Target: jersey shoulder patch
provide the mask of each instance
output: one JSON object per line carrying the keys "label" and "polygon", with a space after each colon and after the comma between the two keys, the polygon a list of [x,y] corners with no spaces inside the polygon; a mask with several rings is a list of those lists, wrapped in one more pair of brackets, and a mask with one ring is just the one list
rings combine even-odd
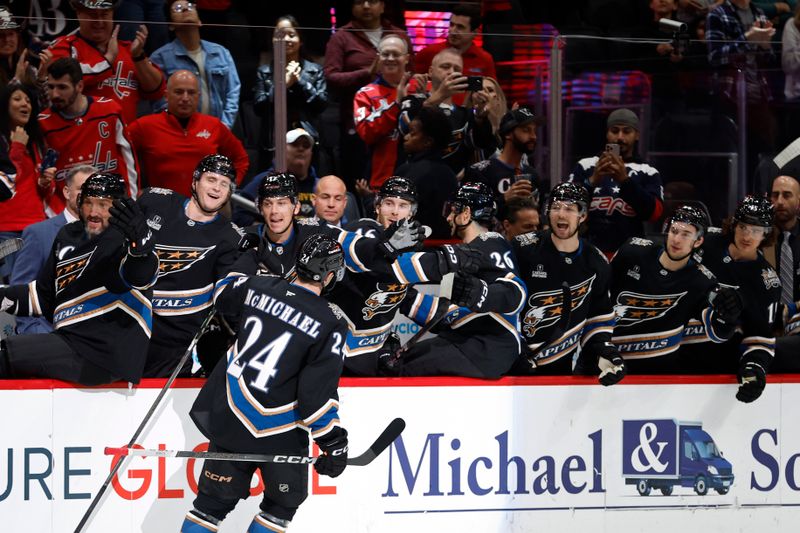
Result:
{"label": "jersey shoulder patch", "polygon": [[244,237],[245,233],[245,230],[234,223],[230,222],[231,227],[239,236],[240,237]]}
{"label": "jersey shoulder patch", "polygon": [[330,302],[327,302],[330,309],[333,314],[337,320],[343,320],[345,316],[344,312],[342,310],[339,306],[334,303]]}
{"label": "jersey shoulder patch", "polygon": [[515,236],[515,240],[520,247],[528,246],[532,245],[536,245],[542,240],[538,232],[530,232]]}
{"label": "jersey shoulder patch", "polygon": [[321,226],[320,221],[317,219],[313,217],[308,217],[306,218],[296,219],[295,222],[296,224],[304,226]]}
{"label": "jersey shoulder patch", "polygon": [[471,170],[480,171],[481,171],[487,168],[490,164],[490,160],[486,159],[478,162],[474,164],[469,167]]}
{"label": "jersey shoulder patch", "polygon": [[712,226],[707,228],[706,232],[709,234],[713,234],[720,235],[722,234],[722,228],[718,227],[714,227]]}
{"label": "jersey shoulder patch", "polygon": [[714,275],[713,274],[708,268],[703,265],[698,263],[699,264],[696,264],[698,270],[703,274],[709,279],[715,279]]}
{"label": "jersey shoulder patch", "polygon": [[478,238],[484,241],[488,241],[494,239],[500,239],[505,240],[505,237],[500,234],[496,232],[488,231],[490,232],[485,232],[481,234],[480,234]]}
{"label": "jersey shoulder patch", "polygon": [[170,189],[158,187],[150,187],[152,188],[148,188],[145,192],[149,192],[154,194],[165,195],[171,195],[175,192]]}
{"label": "jersey shoulder patch", "polygon": [[769,290],[774,288],[778,288],[781,286],[779,277],[776,271],[769,266],[762,269],[761,276],[764,283],[766,289]]}
{"label": "jersey shoulder patch", "polygon": [[655,243],[651,240],[638,237],[634,237],[628,240],[631,245],[647,247],[651,246]]}

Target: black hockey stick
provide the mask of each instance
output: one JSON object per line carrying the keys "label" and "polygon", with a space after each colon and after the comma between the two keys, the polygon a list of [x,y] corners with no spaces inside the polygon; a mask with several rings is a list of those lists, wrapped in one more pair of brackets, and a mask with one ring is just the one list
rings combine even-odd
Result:
{"label": "black hockey stick", "polygon": [[[199,339],[210,323],[215,313],[213,307],[204,320],[176,367],[156,398],[131,438],[127,446],[129,448],[134,445],[142,433],[151,418],[156,411],[164,397],[191,354]],[[95,496],[75,529],[75,533],[80,533],[83,529],[97,506],[112,480],[122,466],[125,457],[121,457],[112,467],[106,479]]]}
{"label": "black hockey stick", "polygon": [[0,260],[20,250],[23,246],[23,239],[19,238],[10,238],[0,242]]}
{"label": "black hockey stick", "polygon": [[[248,454],[175,450],[138,449],[127,447],[121,448],[105,447],[105,455],[145,457],[165,457],[233,461],[298,464],[313,464],[318,458],[299,455],[266,454]],[[347,458],[347,464],[351,466],[365,466],[369,464],[389,446],[401,434],[405,427],[405,421],[401,418],[396,418],[389,424],[375,441],[365,452],[358,456]]]}

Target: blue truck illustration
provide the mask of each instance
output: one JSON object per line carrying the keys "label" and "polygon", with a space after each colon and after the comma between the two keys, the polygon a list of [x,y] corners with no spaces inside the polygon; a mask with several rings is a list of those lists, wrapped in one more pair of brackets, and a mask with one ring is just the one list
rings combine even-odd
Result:
{"label": "blue truck illustration", "polygon": [[660,490],[663,495],[671,495],[675,486],[693,488],[698,495],[707,495],[709,488],[726,495],[734,481],[731,463],[726,460],[711,436],[703,430],[701,422],[688,422],[671,419],[651,419],[647,420],[623,420],[623,451],[622,472],[626,485],[635,485],[639,495],[648,496],[652,489]]}

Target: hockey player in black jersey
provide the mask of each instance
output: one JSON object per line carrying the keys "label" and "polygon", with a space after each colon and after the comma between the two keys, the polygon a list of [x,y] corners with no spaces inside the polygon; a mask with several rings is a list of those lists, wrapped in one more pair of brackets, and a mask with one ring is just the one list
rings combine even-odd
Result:
{"label": "hockey player in black jersey", "polygon": [[[199,328],[212,303],[215,283],[225,277],[231,269],[238,255],[238,244],[242,236],[241,231],[219,212],[228,201],[236,181],[235,167],[230,159],[221,155],[208,155],[199,162],[193,174],[192,197],[188,199],[168,189],[152,188],[145,190],[138,202],[148,218],[148,223],[154,232],[155,250],[160,260],[158,281],[153,288],[153,331],[143,377],[165,377],[171,374]],[[188,375],[192,367],[188,365],[182,371],[182,375]]]}
{"label": "hockey player in black jersey", "polygon": [[548,200],[546,212],[550,230],[524,234],[516,237],[512,242],[519,270],[529,295],[521,316],[522,338],[527,346],[526,355],[517,362],[514,373],[521,374],[567,375],[572,373],[574,362],[577,372],[600,376],[602,385],[613,385],[625,376],[625,365],[617,350],[610,341],[614,323],[614,314],[608,293],[610,268],[604,255],[596,248],[578,235],[579,226],[587,219],[589,196],[584,188],[572,183],[562,183],[554,188]]}
{"label": "hockey player in black jersey", "polygon": [[720,343],[731,337],[742,310],[741,301],[736,291],[730,288],[717,288],[717,281],[709,270],[691,258],[693,254],[702,244],[709,223],[705,213],[692,206],[681,206],[665,224],[667,232],[665,247],[646,239],[632,237],[619,250],[612,260],[611,300],[615,307],[616,319],[612,340],[625,360],[629,373],[677,373],[686,371],[679,364],[677,354],[687,324],[692,317],[701,321],[711,342]]}
{"label": "hockey player in black jersey", "polygon": [[685,368],[703,372],[737,374],[741,385],[736,397],[743,402],[751,402],[758,398],[766,385],[766,375],[775,355],[774,327],[781,294],[779,278],[759,250],[770,235],[773,222],[773,209],[769,199],[749,196],[739,204],[731,222],[720,232],[709,232],[700,250],[703,265],[713,273],[720,285],[735,289],[743,301],[743,311],[737,323],[737,332],[731,339],[721,344],[710,343],[701,322],[693,321],[687,329],[680,353]]}
{"label": "hockey player in black jersey", "polygon": [[0,352],[0,378],[39,377],[61,379],[87,385],[105,384],[122,379],[136,383],[141,378],[152,322],[151,317],[150,288],[155,281],[158,270],[158,259],[153,250],[153,239],[143,214],[135,202],[125,196],[125,185],[120,175],[109,173],[94,173],[83,184],[78,201],[80,220],[62,227],[55,239],[50,257],[36,280],[26,285],[0,287],[0,310],[23,316],[44,316],[54,324],[54,333],[17,336],[4,340]]}
{"label": "hockey player in black jersey", "polygon": [[[524,284],[518,276],[510,246],[501,234],[487,231],[492,225],[496,210],[492,191],[484,183],[466,183],[460,187],[453,201],[447,205],[448,213],[447,219],[453,234],[481,254],[481,268],[474,276],[456,272],[452,288],[451,305],[445,309],[446,301],[429,294],[418,294],[413,298],[406,298],[400,310],[421,325],[443,316],[436,330],[438,336],[418,343],[402,354],[400,360],[387,357],[383,360],[385,373],[407,376],[448,375],[489,378],[499,378],[511,368],[520,354],[519,317],[526,295]],[[410,282],[424,281],[417,278],[415,272],[420,271],[418,254],[406,254],[397,261]],[[464,245],[458,245],[448,248],[453,251]]]}
{"label": "hockey player in black jersey", "polygon": [[[337,386],[342,367],[342,348],[347,329],[340,310],[319,296],[344,274],[344,259],[341,246],[332,238],[318,234],[308,238],[299,248],[294,267],[297,275],[292,282],[273,276],[241,277],[216,299],[216,309],[238,333],[235,345],[229,350],[224,364],[217,365],[191,409],[191,417],[210,442],[209,450],[220,452],[308,455],[309,431],[322,453],[313,466],[319,473],[333,477],[340,475],[347,465],[348,434],[339,422]],[[251,479],[256,468],[260,468],[264,485],[264,494],[260,509],[247,531],[251,533],[283,532],[307,496],[308,470],[306,465],[225,461],[206,461],[203,466],[193,510],[188,513],[181,528],[182,533],[215,533],[219,525],[240,500],[249,497]]]}

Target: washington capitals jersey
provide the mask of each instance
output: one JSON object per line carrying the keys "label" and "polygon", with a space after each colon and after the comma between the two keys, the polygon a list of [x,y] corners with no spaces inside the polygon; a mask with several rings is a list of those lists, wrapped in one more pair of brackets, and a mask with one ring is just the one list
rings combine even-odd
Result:
{"label": "washington capitals jersey", "polygon": [[237,332],[236,343],[229,349],[225,361],[217,364],[191,409],[191,416],[203,434],[216,444],[238,452],[285,452],[304,448],[308,443],[307,430],[316,440],[339,426],[337,385],[342,368],[342,349],[346,334],[346,326],[337,307],[304,288],[277,277],[255,277],[241,277],[217,299],[217,310]]}
{"label": "washington capitals jersey", "polygon": [[505,164],[494,155],[489,158],[478,162],[466,168],[462,182],[480,182],[485,184],[493,191],[499,207],[504,204],[504,194],[511,188],[512,184],[519,180],[525,180],[530,181],[533,187],[533,196],[540,204],[549,190],[549,183],[543,182],[535,169],[524,162],[518,170]]}
{"label": "washington capitals jersey", "polygon": [[715,275],[720,285],[736,289],[742,300],[743,307],[736,334],[729,340],[721,344],[711,344],[702,322],[692,320],[686,330],[680,355],[686,358],[686,365],[694,371],[736,373],[741,358],[756,358],[766,368],[774,358],[775,348],[774,328],[781,295],[780,279],[760,252],[755,260],[745,261],[734,261],[728,252],[730,238],[710,230],[698,255],[703,264]]}
{"label": "washington capitals jersey", "polygon": [[[553,374],[572,374],[572,357],[566,357],[578,351],[592,361],[596,361],[598,356],[607,356],[611,350],[609,344],[614,324],[614,313],[609,297],[610,268],[603,254],[584,239],[580,239],[577,251],[570,253],[562,253],[555,248],[550,231],[523,234],[516,237],[512,243],[520,274],[527,287],[528,297],[520,317],[522,338],[535,355],[537,366],[536,373]],[[571,303],[568,322],[564,325],[560,321],[565,310],[563,282],[569,285]]]}
{"label": "washington capitals jersey", "polygon": [[148,219],[147,223],[154,235],[156,252],[159,258],[159,270],[158,279],[153,289],[152,299],[154,318],[151,352],[159,346],[167,347],[186,346],[197,331],[212,303],[215,283],[225,277],[231,269],[238,255],[238,243],[241,238],[240,230],[225,218],[218,215],[212,221],[201,223],[188,218],[185,211],[189,199],[168,189],[150,188],[137,200]]}
{"label": "washington capitals jersey", "polygon": [[692,318],[699,320],[706,328],[713,343],[725,341],[714,326],[715,314],[709,304],[709,295],[718,283],[708,269],[692,260],[684,267],[676,271],[669,271],[660,264],[659,259],[664,249],[648,239],[633,238],[623,245],[612,260],[611,300],[616,314],[616,321],[612,340],[627,363],[629,371],[641,373],[678,371],[676,353],[684,336],[684,329]]}
{"label": "washington capitals jersey", "polygon": [[392,175],[397,165],[400,140],[400,134],[397,128],[400,106],[396,101],[397,88],[389,85],[379,77],[377,81],[363,87],[356,93],[353,103],[353,114],[357,133],[362,138],[369,148],[370,156],[370,186],[377,191],[384,181]]}
{"label": "washington capitals jersey", "polygon": [[[486,292],[478,303],[479,309],[473,310],[451,304],[436,330],[438,335],[454,344],[487,376],[500,376],[508,372],[519,356],[521,349],[519,331],[519,314],[525,302],[527,293],[524,282],[519,278],[510,245],[501,234],[487,231],[470,242],[469,246],[478,250],[481,254],[483,266],[475,276],[486,282]],[[438,296],[418,293],[413,298],[409,298],[402,304],[403,312],[420,325],[424,325],[439,314],[438,307],[444,304]],[[402,265],[407,275],[413,279],[414,275],[408,265],[419,271],[420,262],[415,262],[414,256],[419,254],[405,254],[411,256]],[[467,338],[483,338],[483,349],[479,351],[467,349],[463,342]]]}
{"label": "washington capitals jersey", "polygon": [[63,181],[72,167],[86,164],[94,166],[99,171],[119,173],[126,182],[129,195],[134,198],[139,194],[139,182],[138,168],[119,105],[115,102],[104,98],[97,99],[89,97],[87,110],[80,116],[68,119],[50,108],[39,115],[39,123],[48,146],[58,151],[59,157],[54,166],[58,168],[56,180],[62,183],[55,188],[63,210]]}
{"label": "washington capitals jersey", "polygon": [[588,239],[604,253],[613,254],[628,238],[644,236],[644,221],[654,222],[659,219],[663,211],[663,187],[659,172],[653,167],[645,163],[625,162],[629,180],[619,184],[611,176],[603,176],[598,184],[592,186],[589,181],[599,160],[597,156],[580,160],[569,176],[567,180],[585,186],[591,197],[588,222]]}
{"label": "washington capitals jersey", "polygon": [[43,316],[52,322],[55,330],[79,355],[116,376],[132,382],[138,382],[142,373],[152,326],[151,287],[156,280],[158,263],[154,254],[141,258],[128,257],[124,237],[114,228],[109,228],[100,235],[88,238],[82,222],[76,221],[62,227],[55,239],[49,259],[42,269],[38,279],[28,284],[9,287],[9,292],[19,304],[19,316]]}

